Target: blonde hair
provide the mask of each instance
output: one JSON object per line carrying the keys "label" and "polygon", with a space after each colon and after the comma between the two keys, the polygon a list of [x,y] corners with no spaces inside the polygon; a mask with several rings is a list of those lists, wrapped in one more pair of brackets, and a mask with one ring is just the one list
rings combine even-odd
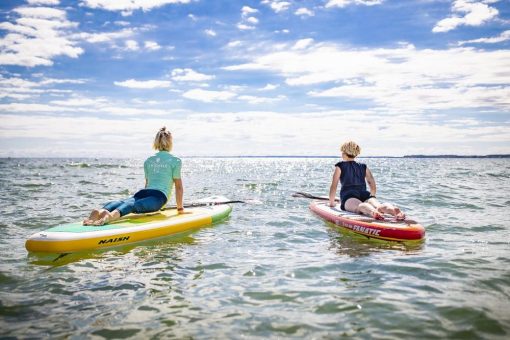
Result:
{"label": "blonde hair", "polygon": [[343,143],[340,149],[343,153],[345,153],[348,157],[353,158],[357,157],[360,154],[361,150],[361,149],[358,144],[357,144],[353,141],[350,141]]}
{"label": "blonde hair", "polygon": [[154,140],[153,147],[155,149],[161,151],[171,151],[171,150],[173,146],[172,136],[170,131],[166,130],[166,127],[162,127],[158,132]]}

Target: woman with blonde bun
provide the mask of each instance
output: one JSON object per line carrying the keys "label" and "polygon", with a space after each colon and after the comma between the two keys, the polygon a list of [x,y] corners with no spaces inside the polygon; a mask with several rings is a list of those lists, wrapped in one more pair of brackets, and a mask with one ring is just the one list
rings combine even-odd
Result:
{"label": "woman with blonde bun", "polygon": [[[336,163],[329,194],[329,205],[332,207],[336,206],[335,198],[337,187],[339,182],[341,183],[340,198],[341,203],[340,208],[351,212],[363,214],[380,220],[384,219],[383,214],[387,213],[392,215],[398,220],[405,220],[405,214],[397,207],[388,203],[381,204],[376,198],[376,185],[375,180],[371,172],[365,164],[356,162],[355,159],[361,152],[359,145],[352,141],[343,144],[340,149],[343,161]],[[366,183],[368,183],[370,191],[367,192]]]}
{"label": "woman with blonde bun", "polygon": [[146,213],[160,210],[166,203],[170,197],[173,185],[175,185],[176,195],[177,210],[179,214],[184,213],[183,204],[183,187],[181,177],[181,168],[182,164],[180,159],[170,154],[173,144],[172,135],[164,126],[158,132],[154,140],[153,147],[159,152],[145,160],[144,164],[145,182],[145,188],[138,191],[131,197],[122,200],[114,201],[108,203],[100,209],[93,209],[89,217],[83,221],[83,225],[102,225],[110,223],[129,213]]}

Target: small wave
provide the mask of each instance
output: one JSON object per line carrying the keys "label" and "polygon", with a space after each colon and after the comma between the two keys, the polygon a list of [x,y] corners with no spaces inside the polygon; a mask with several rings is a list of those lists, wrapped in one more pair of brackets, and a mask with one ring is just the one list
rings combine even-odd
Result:
{"label": "small wave", "polygon": [[503,227],[494,225],[485,225],[483,226],[476,226],[471,228],[470,230],[472,231],[479,232],[483,232],[496,231],[507,230]]}
{"label": "small wave", "polygon": [[67,166],[73,167],[84,168],[90,168],[90,164],[81,162],[76,163],[74,162],[70,162],[72,163],[68,163]]}
{"label": "small wave", "polygon": [[79,168],[89,168],[110,169],[122,169],[129,168],[129,166],[122,164],[102,164],[104,163],[94,164],[82,162],[72,162],[67,164],[67,166]]}
{"label": "small wave", "polygon": [[487,176],[497,178],[510,178],[510,173],[487,173]]}
{"label": "small wave", "polygon": [[13,184],[13,186],[30,189],[37,188],[41,188],[49,186],[53,185],[52,184],[51,182],[46,182],[44,183],[19,183]]}
{"label": "small wave", "polygon": [[80,184],[84,185],[95,184],[99,184],[97,183],[85,180],[81,180],[77,183]]}
{"label": "small wave", "polygon": [[96,168],[107,169],[120,169],[129,168],[128,166],[120,164],[98,164],[92,166]]}

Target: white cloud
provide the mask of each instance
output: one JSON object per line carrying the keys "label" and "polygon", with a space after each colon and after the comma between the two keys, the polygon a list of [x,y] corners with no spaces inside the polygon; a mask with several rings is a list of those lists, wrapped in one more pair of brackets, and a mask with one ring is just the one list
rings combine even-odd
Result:
{"label": "white cloud", "polygon": [[259,20],[257,18],[253,17],[248,17],[244,20],[249,23],[255,25],[259,23]]}
{"label": "white cloud", "polygon": [[138,118],[148,116],[167,116],[173,112],[163,109],[150,109],[146,107],[140,108],[129,107],[121,106],[104,106],[99,111],[109,115],[126,117],[124,116],[130,116],[134,118]]}
{"label": "white cloud", "polygon": [[49,103],[56,106],[73,107],[83,107],[92,106],[96,108],[107,105],[110,102],[105,98],[97,98],[91,99],[93,98],[77,97],[72,97],[65,100],[54,100]]}
{"label": "white cloud", "polygon": [[137,41],[133,40],[129,40],[125,41],[125,46],[126,50],[135,51],[139,50],[140,47],[139,46]]}
{"label": "white cloud", "polygon": [[10,22],[4,22],[0,23],[0,29],[7,31],[7,35],[0,39],[0,64],[7,65],[16,65],[30,67],[42,65],[49,66],[53,64],[53,59],[59,56],[64,56],[76,58],[83,53],[83,49],[76,46],[76,42],[69,37],[71,30],[78,26],[76,23],[67,20],[65,11],[47,7],[20,7],[13,10],[19,16],[14,23]]}
{"label": "white cloud", "polygon": [[68,90],[62,90],[49,87],[50,85],[59,84],[83,84],[87,82],[85,79],[65,79],[45,78],[38,80],[28,80],[16,77],[5,78],[0,75],[0,98],[10,98],[20,100],[24,100],[46,94],[54,94],[71,92]]}
{"label": "white cloud", "polygon": [[361,5],[370,6],[383,4],[384,0],[329,0],[326,5],[325,7],[327,8],[336,7],[341,7],[339,8],[345,7],[351,5]]}
{"label": "white cloud", "polygon": [[489,37],[476,39],[464,41],[461,41],[457,44],[461,45],[477,43],[489,44],[493,44],[502,42],[510,40],[510,30],[509,30],[502,32],[499,36],[493,37]]}
{"label": "white cloud", "polygon": [[254,25],[258,25],[259,20],[255,17],[251,15],[254,14],[258,13],[258,10],[250,7],[248,6],[244,6],[241,10],[241,20],[242,21],[237,24],[238,29],[243,30],[251,30],[256,29]]}
{"label": "white cloud", "polygon": [[314,43],[306,42],[306,49],[293,49],[291,44],[276,49],[274,45],[265,53],[261,51],[259,55],[247,52],[248,63],[226,67],[229,71],[243,71],[262,70],[272,72],[285,78],[285,82],[291,86],[318,87],[308,92],[310,96],[336,98],[340,100],[363,99],[366,104],[388,111],[396,111],[421,112],[429,110],[443,110],[461,108],[491,108],[501,111],[508,111],[510,107],[510,81],[507,73],[501,71],[510,69],[510,50],[486,51],[469,48],[453,48],[444,50],[418,49],[411,45],[390,49],[358,49],[327,43]]}
{"label": "white cloud", "polygon": [[272,10],[277,13],[285,11],[291,6],[291,3],[286,1],[274,0],[263,0],[262,3],[263,4],[269,5]]}
{"label": "white cloud", "polygon": [[251,30],[256,29],[254,28],[256,27],[252,26],[246,24],[240,23],[236,26],[241,30]]}
{"label": "white cloud", "polygon": [[109,0],[82,0],[81,5],[87,7],[96,9],[102,9],[110,11],[118,11],[127,16],[132,14],[136,10],[149,11],[155,8],[161,7],[168,4],[186,4],[191,2],[191,0],[123,0],[117,0],[113,1]]}
{"label": "white cloud", "polygon": [[447,18],[440,20],[432,30],[434,32],[447,32],[463,25],[470,26],[480,26],[489,21],[497,17],[499,13],[497,9],[488,5],[489,4],[498,1],[484,0],[486,1],[470,0],[454,0],[452,8],[453,15]]}
{"label": "white cloud", "polygon": [[242,42],[237,40],[236,41],[232,41],[227,44],[227,47],[230,48],[234,48],[238,47],[242,45]]}
{"label": "white cloud", "polygon": [[57,107],[53,105],[42,104],[22,103],[12,103],[10,104],[0,104],[0,112],[7,113],[31,113],[38,112],[36,113],[45,112],[54,113],[61,112],[65,112],[69,111],[69,108]]}
{"label": "white cloud", "polygon": [[252,14],[258,13],[258,10],[250,7],[248,6],[243,6],[242,11],[241,9],[242,15],[243,16],[250,16]]}
{"label": "white cloud", "polygon": [[152,51],[155,51],[161,49],[161,47],[157,42],[153,41],[145,41],[144,44],[145,49]]}
{"label": "white cloud", "polygon": [[49,78],[45,78],[40,81],[41,86],[42,85],[59,84],[84,84],[88,81],[85,79],[61,79]]}
{"label": "white cloud", "polygon": [[247,103],[255,105],[260,104],[268,104],[278,102],[283,100],[287,98],[287,97],[283,95],[279,95],[275,97],[263,97],[248,95],[241,95],[236,98],[242,101],[246,101]]}
{"label": "white cloud", "polygon": [[[151,143],[155,133],[162,125],[168,125],[174,137],[174,152],[180,156],[241,155],[266,155],[270,154],[301,155],[334,155],[338,153],[338,146],[342,141],[350,139],[362,141],[363,156],[378,155],[401,155],[415,153],[442,153],[474,154],[509,153],[510,133],[508,126],[493,124],[478,124],[467,121],[455,121],[436,123],[411,116],[387,116],[382,123],[379,112],[366,110],[348,111],[322,111],[317,113],[301,112],[291,115],[275,112],[252,111],[220,113],[210,112],[199,114],[187,114],[185,119],[176,119],[171,112],[160,111],[161,115],[146,115],[139,109],[141,115],[102,118],[89,115],[80,117],[51,115],[40,116],[30,115],[0,114],[0,144],[12,143],[13,147],[0,149],[0,156],[91,156],[142,157],[151,153]],[[28,135],[37,140],[28,150],[15,143],[16,139]],[[59,140],[59,147],[55,148],[55,140]],[[131,145],[127,150],[124,145]],[[138,110],[127,111],[133,113]]]}
{"label": "white cloud", "polygon": [[294,50],[300,50],[305,49],[313,44],[314,40],[310,38],[306,38],[308,39],[302,39],[297,41],[292,48]]}
{"label": "white cloud", "polygon": [[200,73],[188,68],[183,69],[177,68],[178,69],[174,69],[171,73],[171,76],[174,81],[183,81],[198,82],[210,80],[216,78],[213,76]]}
{"label": "white cloud", "polygon": [[110,43],[114,41],[119,39],[123,39],[131,37],[136,33],[134,29],[126,28],[128,29],[123,29],[119,31],[114,32],[94,33],[90,33],[82,32],[74,36],[78,39],[84,40],[90,43]]}
{"label": "white cloud", "polygon": [[123,26],[129,26],[130,24],[129,22],[125,21],[118,20],[114,22],[116,24],[114,25]]}
{"label": "white cloud", "polygon": [[27,0],[27,3],[31,5],[46,5],[50,6],[53,5],[57,5],[61,2],[58,0]]}
{"label": "white cloud", "polygon": [[66,19],[66,12],[62,10],[48,7],[20,7],[12,10],[17,13],[22,17],[36,18],[49,19]]}
{"label": "white cloud", "polygon": [[213,37],[214,37],[218,34],[213,30],[211,29],[207,29],[203,32],[207,35]]}
{"label": "white cloud", "polygon": [[235,93],[228,91],[217,91],[198,89],[193,89],[183,93],[183,97],[190,99],[210,103],[208,102],[223,101],[227,101],[235,97],[236,95]]}
{"label": "white cloud", "polygon": [[19,100],[24,100],[39,94],[43,93],[43,90],[37,89],[35,88],[39,86],[37,82],[30,81],[19,78],[4,78],[0,76],[0,98],[11,98]]}
{"label": "white cloud", "polygon": [[267,84],[265,87],[260,89],[260,91],[270,91],[275,89],[279,87],[279,85],[271,84]]}
{"label": "white cloud", "polygon": [[117,86],[125,87],[129,88],[144,89],[167,88],[171,86],[171,82],[170,81],[158,80],[151,80],[141,81],[133,79],[128,79],[130,80],[122,81],[116,81],[113,83]]}
{"label": "white cloud", "polygon": [[88,117],[92,114],[97,114],[115,116],[129,116],[133,117],[156,116],[163,116],[173,113],[167,109],[151,108],[147,108],[145,104],[140,107],[132,107],[128,106],[123,102],[119,103],[115,103],[106,98],[89,98],[77,96],[71,96],[65,100],[55,100],[45,104],[21,103],[0,104],[0,112],[7,114],[26,113],[53,115],[60,113],[72,114],[76,116],[85,115]]}
{"label": "white cloud", "polygon": [[313,16],[316,14],[313,11],[303,7],[296,10],[294,14],[298,16]]}

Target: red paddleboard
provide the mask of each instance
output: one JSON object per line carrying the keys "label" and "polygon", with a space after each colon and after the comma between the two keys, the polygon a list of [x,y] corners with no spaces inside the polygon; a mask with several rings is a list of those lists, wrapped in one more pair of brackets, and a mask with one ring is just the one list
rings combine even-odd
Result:
{"label": "red paddleboard", "polygon": [[418,241],[424,239],[425,235],[425,228],[415,221],[408,219],[401,221],[396,221],[392,216],[385,215],[385,220],[377,220],[370,217],[341,210],[339,205],[330,208],[328,202],[320,201],[315,201],[310,204],[310,209],[316,214],[326,220],[335,224],[340,227],[365,236],[371,238],[392,241],[406,242],[407,241]]}

